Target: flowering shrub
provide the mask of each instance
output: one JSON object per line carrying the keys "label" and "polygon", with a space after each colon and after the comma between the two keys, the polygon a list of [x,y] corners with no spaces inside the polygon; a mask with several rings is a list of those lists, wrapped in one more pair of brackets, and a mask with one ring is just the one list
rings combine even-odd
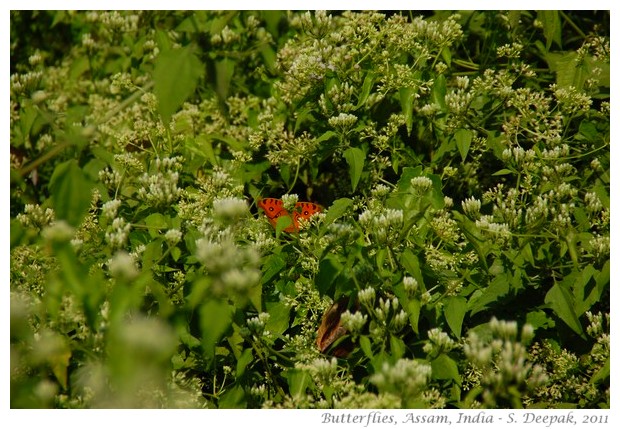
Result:
{"label": "flowering shrub", "polygon": [[[438,12],[421,18],[411,13],[339,12],[53,12],[11,12],[11,403],[12,407],[433,408],[609,407],[610,155],[609,12]],[[325,210],[300,222],[299,232],[285,233],[279,222],[274,229],[255,205],[260,197],[279,197],[290,211],[297,201],[315,201]]]}

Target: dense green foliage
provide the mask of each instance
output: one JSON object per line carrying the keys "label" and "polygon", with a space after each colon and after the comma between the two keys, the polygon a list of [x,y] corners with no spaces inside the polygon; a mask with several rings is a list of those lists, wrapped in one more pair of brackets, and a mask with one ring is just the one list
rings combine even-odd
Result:
{"label": "dense green foliage", "polygon": [[[51,12],[11,13],[11,407],[258,407],[433,408],[609,407],[610,157],[609,13],[543,11],[402,13],[182,12]],[[289,209],[298,201],[314,201],[325,208],[294,233],[285,233],[283,221],[273,228],[255,204],[259,197],[280,197]],[[331,346],[351,348],[348,356],[336,358],[317,349],[316,338],[323,313],[338,299],[347,305],[339,324],[347,333]]]}

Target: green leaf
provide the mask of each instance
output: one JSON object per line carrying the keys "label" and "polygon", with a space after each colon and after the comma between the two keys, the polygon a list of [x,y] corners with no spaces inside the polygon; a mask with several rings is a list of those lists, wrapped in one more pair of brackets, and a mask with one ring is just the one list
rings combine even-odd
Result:
{"label": "green leaf", "polygon": [[213,166],[219,165],[219,159],[216,155],[213,145],[211,137],[201,133],[194,139],[187,139],[187,148],[193,153],[197,154],[207,160]]}
{"label": "green leaf", "polygon": [[555,323],[553,319],[547,316],[547,314],[542,310],[532,311],[527,313],[526,318],[526,323],[532,326],[535,330],[539,328],[551,328],[555,326]]}
{"label": "green leaf", "polygon": [[405,269],[418,283],[419,287],[424,287],[424,283],[421,269],[419,260],[417,256],[409,249],[405,249],[402,253],[400,259],[400,263]]}
{"label": "green leaf", "polygon": [[228,97],[230,85],[234,73],[235,63],[230,58],[225,58],[220,60],[215,63],[216,85],[216,91],[221,100],[226,100]]}
{"label": "green leaf", "polygon": [[253,348],[245,348],[237,360],[236,371],[236,376],[241,377],[245,372],[246,366],[254,360],[253,352]]}
{"label": "green leaf", "polygon": [[231,388],[228,388],[221,396],[219,402],[219,408],[226,409],[243,409],[247,407],[247,403],[245,399],[245,392],[240,385],[235,385]]}
{"label": "green leaf", "polygon": [[467,129],[460,129],[456,131],[454,136],[456,143],[456,145],[461,155],[463,162],[466,159],[471,143],[473,135],[472,131]]}
{"label": "green leaf", "polygon": [[454,139],[449,138],[442,139],[438,149],[432,154],[432,163],[437,164],[441,162],[444,155],[449,154],[454,151],[456,144]]}
{"label": "green leaf", "polygon": [[171,117],[179,108],[194,92],[197,86],[199,80],[204,74],[204,66],[194,53],[192,47],[183,47],[162,52],[158,55],[153,73],[154,84],[154,92],[158,100],[158,109],[163,121],[168,124]]}
{"label": "green leaf", "polygon": [[258,283],[251,287],[251,288],[248,292],[248,297],[250,302],[257,311],[262,311],[262,294],[263,286],[262,282],[258,282]]}
{"label": "green leaf", "polygon": [[277,39],[280,34],[280,30],[279,26],[281,21],[285,18],[285,14],[283,11],[273,10],[264,10],[260,12],[260,14],[264,20],[266,25],[266,29]]}
{"label": "green leaf", "polygon": [[390,351],[392,355],[396,359],[400,359],[405,354],[406,350],[406,345],[402,339],[394,335],[390,335]]}
{"label": "green leaf", "polygon": [[360,347],[364,354],[367,358],[372,359],[373,357],[372,348],[370,340],[367,335],[361,335],[359,339],[359,343]]}
{"label": "green leaf", "polygon": [[587,141],[592,142],[596,142],[599,137],[599,133],[597,129],[596,124],[592,122],[587,120],[582,120],[579,126],[579,134],[584,137]]}
{"label": "green leaf", "polygon": [[442,49],[441,54],[442,58],[446,64],[450,67],[452,58],[452,53],[449,47],[447,46],[446,46]]}
{"label": "green leaf", "polygon": [[231,327],[234,309],[231,305],[218,300],[212,299],[203,303],[200,307],[200,324],[202,335],[202,342],[205,353],[209,358],[215,357],[215,347],[229,328]]}
{"label": "green leaf", "polygon": [[593,288],[588,294],[588,286],[593,276],[598,274],[598,272],[593,266],[589,264],[578,271],[571,286],[572,291],[572,295],[575,301],[574,309],[577,316],[579,317],[589,309],[594,303],[598,302],[600,295],[596,292],[599,292],[598,288]]}
{"label": "green leaf", "polygon": [[329,225],[342,216],[353,204],[353,200],[348,198],[340,198],[342,199],[335,200],[329,208],[325,215],[324,221],[325,225]]}
{"label": "green leaf", "polygon": [[435,174],[426,174],[425,176],[430,179],[433,185],[430,192],[429,199],[434,209],[439,210],[445,206],[445,202],[444,195],[442,190],[443,186],[443,182],[440,176]]}
{"label": "green leaf", "polygon": [[315,278],[315,282],[321,295],[330,295],[329,293],[335,280],[339,275],[343,269],[343,265],[338,260],[335,255],[327,255],[319,264],[319,270]]}
{"label": "green leaf", "polygon": [[80,168],[76,160],[70,160],[56,166],[54,171],[50,180],[50,188],[52,197],[52,201],[57,219],[63,219],[73,226],[78,226],[90,208],[93,184],[86,176]]}
{"label": "green leaf", "polygon": [[555,42],[561,48],[561,24],[558,10],[542,10],[537,12],[537,17],[540,21],[542,25],[543,29],[543,33],[545,37],[546,41],[546,51],[549,51],[552,43]]}
{"label": "green leaf", "polygon": [[581,57],[574,51],[564,53],[548,53],[545,57],[551,71],[556,72],[556,82],[559,88],[567,88],[572,87],[578,91],[582,90],[585,82],[591,75],[592,62],[588,60],[588,56],[584,62]]}
{"label": "green leaf", "polygon": [[290,307],[284,302],[279,301],[277,302],[265,302],[266,311],[270,315],[265,325],[266,330],[277,336],[282,334],[289,326],[289,321]]}
{"label": "green leaf", "polygon": [[360,149],[355,147],[352,147],[344,151],[344,156],[349,166],[349,174],[353,193],[355,192],[363,171],[363,169],[365,158],[364,152]]}
{"label": "green leaf", "polygon": [[285,260],[279,255],[273,254],[268,256],[263,265],[263,275],[261,281],[263,283],[267,283],[278,273],[286,266]]}
{"label": "green leaf", "polygon": [[407,167],[403,168],[401,175],[397,183],[397,188],[399,192],[407,192],[411,187],[411,179],[423,175],[423,171],[421,166],[417,166],[415,167]]}
{"label": "green leaf", "polygon": [[413,123],[413,107],[414,95],[415,91],[414,88],[407,87],[399,89],[399,97],[403,116],[404,116],[408,134],[411,134]]}
{"label": "green leaf", "polygon": [[158,264],[161,258],[162,254],[162,249],[163,239],[159,238],[149,242],[146,246],[142,254],[141,258],[142,264],[142,268],[145,270],[151,269],[152,266]]}
{"label": "green leaf", "polygon": [[455,296],[447,298],[447,303],[445,307],[444,315],[449,326],[457,338],[461,338],[461,333],[463,321],[465,314],[467,310],[467,301],[465,298],[458,296]]}
{"label": "green leaf", "polygon": [[574,300],[567,288],[559,284],[555,284],[548,292],[545,298],[545,302],[555,313],[564,322],[575,332],[585,339],[583,329],[574,308],[575,305]]}
{"label": "green leaf", "polygon": [[442,112],[446,111],[446,105],[445,101],[446,91],[446,79],[443,74],[438,76],[435,80],[432,90],[431,94],[432,98],[434,104],[438,106]]}
{"label": "green leaf", "polygon": [[67,372],[71,355],[71,349],[64,336],[52,331],[47,331],[40,337],[39,341],[45,344],[46,347],[40,347],[44,351],[39,350],[35,352],[35,359],[44,359],[51,369],[56,379],[64,390],[67,388]]}
{"label": "green leaf", "polygon": [[168,228],[168,218],[160,213],[152,213],[143,220],[148,227],[150,236],[154,238],[160,235],[161,231]]}
{"label": "green leaf", "polygon": [[170,253],[172,257],[175,262],[178,262],[181,256],[182,256],[182,250],[175,246],[170,249]]}
{"label": "green leaf", "polygon": [[497,171],[492,174],[492,176],[499,176],[512,174],[514,173],[512,170],[508,169],[502,169],[498,171]]}
{"label": "green leaf", "polygon": [[283,231],[290,226],[293,225],[293,221],[290,215],[283,215],[278,218],[276,222],[276,235],[279,236],[282,232]]}
{"label": "green leaf", "polygon": [[407,305],[407,312],[412,329],[416,334],[419,334],[419,330],[418,325],[420,316],[421,306],[421,302],[416,299],[411,299]]}
{"label": "green leaf", "polygon": [[356,110],[363,106],[369,96],[373,86],[376,78],[376,74],[370,70],[366,75],[363,82],[361,91],[358,97],[358,102],[355,107],[355,111]]}
{"label": "green leaf", "polygon": [[288,382],[290,396],[291,395],[293,398],[300,399],[306,395],[306,390],[309,386],[312,380],[308,372],[307,371],[295,368],[291,368],[285,372],[285,376]]}
{"label": "green leaf", "polygon": [[267,44],[263,44],[259,49],[260,53],[263,58],[263,62],[267,70],[271,73],[276,73],[276,64],[277,56],[276,52],[272,47]]}
{"label": "green leaf", "polygon": [[610,376],[610,360],[611,359],[607,358],[604,365],[591,377],[590,382],[595,384],[605,380],[609,378]]}
{"label": "green leaf", "polygon": [[339,135],[335,132],[330,130],[328,131],[327,131],[322,134],[316,139],[315,143],[320,143],[326,141],[327,141],[338,136]]}
{"label": "green leaf", "polygon": [[485,310],[489,304],[496,302],[501,297],[508,293],[510,289],[511,279],[506,273],[501,273],[491,281],[488,287],[484,289],[481,293],[472,295],[469,302],[470,316],[472,316],[481,311]]}
{"label": "green leaf", "polygon": [[290,186],[291,174],[290,166],[288,164],[284,164],[280,166],[280,168],[279,172],[281,177],[284,181],[287,186]]}
{"label": "green leaf", "polygon": [[432,376],[434,379],[445,380],[454,380],[457,384],[461,385],[461,379],[456,362],[446,354],[441,354],[441,355],[432,361],[431,360]]}

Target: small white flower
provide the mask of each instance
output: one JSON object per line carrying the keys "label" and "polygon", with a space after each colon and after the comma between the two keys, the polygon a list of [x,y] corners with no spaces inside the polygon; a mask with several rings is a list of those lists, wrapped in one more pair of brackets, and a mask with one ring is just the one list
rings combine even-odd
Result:
{"label": "small white flower", "polygon": [[121,279],[129,281],[135,278],[139,273],[134,260],[127,252],[121,250],[114,255],[110,261],[108,265],[110,273],[114,278]]}

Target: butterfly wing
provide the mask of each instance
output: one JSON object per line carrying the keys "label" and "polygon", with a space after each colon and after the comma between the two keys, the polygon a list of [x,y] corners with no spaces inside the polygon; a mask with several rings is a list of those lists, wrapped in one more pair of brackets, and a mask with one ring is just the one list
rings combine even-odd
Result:
{"label": "butterfly wing", "polygon": [[298,202],[295,206],[295,211],[293,215],[294,224],[298,229],[299,225],[299,219],[307,220],[313,215],[321,211],[321,206],[310,202]]}
{"label": "butterfly wing", "polygon": [[341,325],[340,320],[341,314],[347,309],[348,301],[348,297],[342,297],[329,308],[323,316],[320,326],[317,333],[316,345],[322,353],[328,353],[337,357],[346,357],[351,351],[353,347],[351,343],[337,344],[337,341],[348,333],[346,329]]}
{"label": "butterfly wing", "polygon": [[296,203],[292,216],[284,207],[282,200],[274,198],[265,198],[259,200],[257,204],[263,211],[274,228],[276,227],[278,219],[283,216],[287,216],[291,217],[291,224],[284,229],[285,232],[297,232],[299,229],[299,219],[309,219],[314,214],[321,211],[321,207],[319,205],[309,202],[300,202]]}
{"label": "butterfly wing", "polygon": [[[257,204],[261,208],[262,208],[269,221],[274,228],[276,227],[278,219],[283,216],[291,216],[285,208],[284,208],[282,200],[274,198],[265,198],[259,200]],[[292,232],[297,230],[295,219],[292,219],[292,223],[283,230],[286,232]]]}

